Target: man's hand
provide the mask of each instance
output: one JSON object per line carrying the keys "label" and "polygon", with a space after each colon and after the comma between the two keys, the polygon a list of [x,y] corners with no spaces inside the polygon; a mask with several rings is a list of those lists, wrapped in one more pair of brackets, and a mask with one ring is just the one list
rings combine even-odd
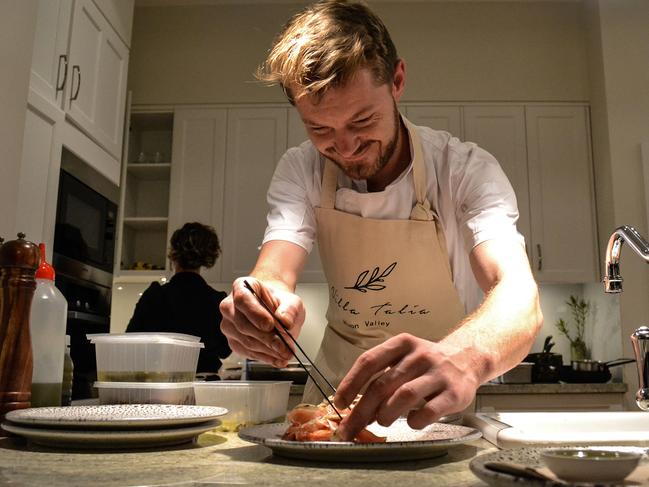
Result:
{"label": "man's hand", "polygon": [[383,372],[373,380],[361,399],[340,425],[339,432],[343,439],[352,439],[366,426],[375,420],[384,427],[392,424],[399,416],[407,414],[408,423],[412,428],[420,429],[446,415],[464,410],[472,401],[481,382],[470,352],[447,344],[431,342],[405,333],[396,336],[362,354],[354,364],[339,386],[335,398],[336,407],[346,408],[375,373]]}
{"label": "man's hand", "polygon": [[[232,292],[220,303],[220,310],[222,314],[221,330],[227,338],[230,348],[239,355],[271,364],[276,367],[285,367],[292,356],[292,351],[287,349],[275,332],[276,322],[258,301],[256,297],[244,286],[244,280],[248,281],[255,291],[274,312],[277,317],[281,320],[296,339],[305,320],[305,311],[301,299],[296,295],[286,290],[276,288],[265,284],[253,277],[244,277],[236,280],[233,284]],[[286,340],[290,344],[290,339]]]}
{"label": "man's hand", "polygon": [[474,274],[486,296],[480,307],[465,319],[448,335],[439,342],[431,342],[405,334],[396,336],[362,354],[357,360],[338,388],[335,400],[337,406],[346,407],[372,376],[378,374],[352,412],[341,424],[340,433],[343,438],[353,438],[358,431],[375,420],[384,425],[389,425],[401,415],[407,413],[409,426],[419,429],[443,416],[461,411],[470,404],[480,384],[510,369],[520,362],[528,352],[543,322],[538,293],[523,246],[515,240],[505,238],[485,241],[472,250],[470,260]]}

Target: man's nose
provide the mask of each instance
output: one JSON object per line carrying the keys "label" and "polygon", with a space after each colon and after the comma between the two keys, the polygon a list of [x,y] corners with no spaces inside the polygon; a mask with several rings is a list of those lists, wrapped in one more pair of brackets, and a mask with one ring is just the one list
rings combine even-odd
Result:
{"label": "man's nose", "polygon": [[353,134],[349,133],[341,133],[336,135],[334,141],[334,148],[338,154],[344,157],[348,157],[353,156],[358,149],[360,144],[360,139]]}

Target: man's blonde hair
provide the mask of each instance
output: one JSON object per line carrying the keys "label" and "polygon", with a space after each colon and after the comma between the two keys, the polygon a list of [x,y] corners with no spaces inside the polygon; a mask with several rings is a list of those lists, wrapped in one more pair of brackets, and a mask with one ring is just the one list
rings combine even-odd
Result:
{"label": "man's blonde hair", "polygon": [[276,39],[265,62],[257,69],[257,78],[270,84],[279,84],[291,102],[304,95],[315,96],[318,100],[329,88],[344,85],[360,68],[367,68],[371,70],[378,85],[391,82],[398,59],[396,49],[384,24],[366,5],[339,0],[325,0],[311,5],[291,18]]}

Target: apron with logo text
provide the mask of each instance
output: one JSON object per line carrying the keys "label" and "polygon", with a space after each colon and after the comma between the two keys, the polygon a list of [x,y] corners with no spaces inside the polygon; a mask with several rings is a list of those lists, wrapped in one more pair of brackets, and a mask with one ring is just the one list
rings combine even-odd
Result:
{"label": "apron with logo text", "polygon": [[[408,220],[389,220],[366,218],[334,209],[338,170],[334,163],[326,160],[322,184],[321,205],[315,209],[317,224],[318,245],[329,288],[329,303],[326,317],[328,322],[315,363],[329,381],[336,387],[360,354],[391,337],[404,332],[432,341],[440,341],[458,324],[465,314],[457,292],[453,284],[443,231],[426,196],[426,174],[422,148],[417,129],[404,119],[409,132],[413,158],[413,177],[417,202]],[[317,404],[324,399],[310,379],[306,385],[303,401]],[[323,385],[324,393],[331,394]]]}

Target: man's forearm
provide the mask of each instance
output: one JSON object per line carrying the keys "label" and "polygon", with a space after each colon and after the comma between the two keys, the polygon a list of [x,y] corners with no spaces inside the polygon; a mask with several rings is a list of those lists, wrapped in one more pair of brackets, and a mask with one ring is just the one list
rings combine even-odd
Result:
{"label": "man's forearm", "polygon": [[528,352],[543,322],[540,306],[537,286],[531,278],[512,278],[503,279],[494,286],[478,309],[462,321],[459,326],[440,342],[463,349],[468,353],[481,383],[485,382],[509,370],[522,360]]}
{"label": "man's forearm", "polygon": [[255,267],[251,273],[252,276],[272,287],[294,293],[298,278],[306,260],[307,254],[303,248],[290,242],[277,240],[268,242],[263,245]]}

